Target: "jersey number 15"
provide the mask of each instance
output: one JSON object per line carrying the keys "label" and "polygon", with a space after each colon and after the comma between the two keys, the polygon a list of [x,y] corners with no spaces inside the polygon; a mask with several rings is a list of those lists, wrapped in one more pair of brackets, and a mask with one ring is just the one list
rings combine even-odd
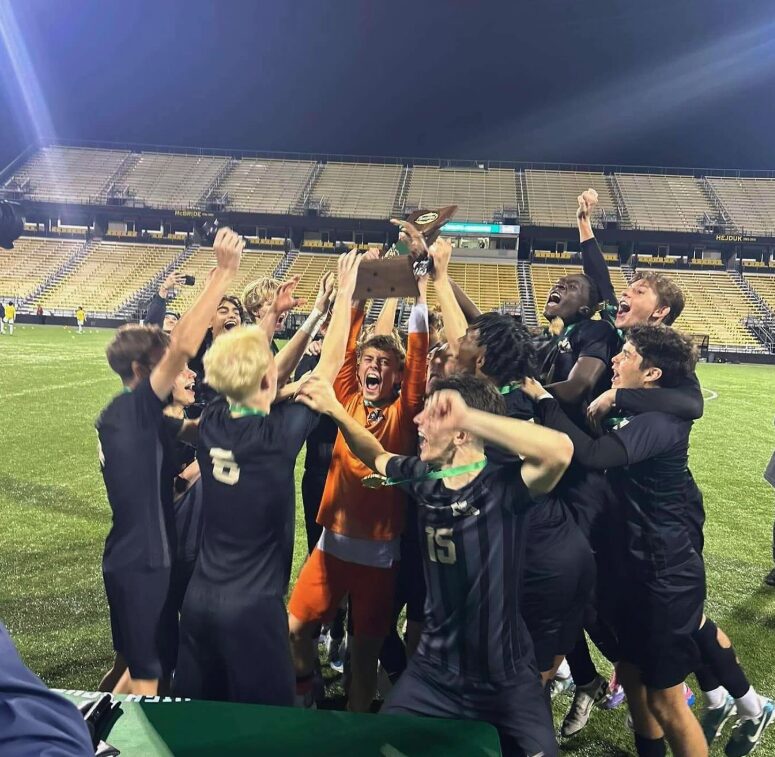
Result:
{"label": "jersey number 15", "polygon": [[456,551],[451,528],[441,528],[435,529],[430,526],[425,528],[429,558],[431,562],[436,562],[449,565],[455,564],[456,560]]}

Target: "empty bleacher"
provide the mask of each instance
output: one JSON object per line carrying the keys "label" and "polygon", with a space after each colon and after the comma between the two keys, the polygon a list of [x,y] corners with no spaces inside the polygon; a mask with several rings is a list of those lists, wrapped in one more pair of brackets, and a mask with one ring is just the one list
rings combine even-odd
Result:
{"label": "empty bleacher", "polygon": [[184,248],[175,246],[123,243],[103,241],[94,244],[87,255],[55,285],[40,296],[40,303],[44,308],[54,310],[72,310],[82,305],[87,312],[112,314],[125,302],[171,262]]}
{"label": "empty bleacher", "polygon": [[577,196],[590,187],[597,191],[599,196],[599,211],[616,214],[616,203],[605,174],[600,173],[576,171],[560,171],[527,169],[524,174],[530,221],[535,225],[563,227],[575,226],[576,211],[578,207]]}
{"label": "empty bleacher", "polygon": [[[530,267],[533,286],[533,290],[539,322],[543,322],[543,312],[550,289],[559,278],[563,276],[582,274],[583,270],[581,265],[570,264],[566,265],[558,264],[535,264]],[[613,287],[617,297],[627,286],[627,280],[619,267],[609,267]]]}
{"label": "empty bleacher", "polygon": [[415,166],[410,170],[405,202],[410,208],[436,208],[457,203],[459,207],[455,219],[460,221],[483,222],[491,222],[495,213],[507,208],[515,208],[518,204],[516,185],[516,171],[509,169],[467,169]]}
{"label": "empty bleacher", "polygon": [[[516,264],[464,262],[452,260],[449,264],[449,274],[466,293],[482,312],[497,310],[504,302],[515,303],[520,301]],[[438,302],[432,280],[428,290],[428,305],[433,308]]]}
{"label": "empty bleacher", "polygon": [[301,252],[295,257],[284,278],[286,280],[297,275],[301,277],[295,296],[307,299],[307,304],[300,309],[308,313],[311,308],[318,290],[318,286],[323,274],[328,271],[336,272],[338,256],[321,253],[305,253]]}
{"label": "empty bleacher", "polygon": [[717,212],[703,192],[699,182],[692,176],[620,173],[615,175],[615,179],[621,191],[629,223],[636,228],[688,232],[698,232],[704,230],[703,217],[716,218]]}
{"label": "empty bleacher", "polygon": [[150,207],[177,208],[185,208],[196,205],[228,163],[228,158],[215,156],[204,156],[146,152],[141,152],[135,162],[117,182],[116,189],[125,191],[126,195]]}
{"label": "empty bleacher", "polygon": [[402,165],[329,162],[323,165],[310,193],[310,201],[320,202],[326,215],[342,217],[382,219],[392,215],[397,198],[401,177],[404,170]]}
{"label": "empty bleacher", "polygon": [[674,325],[679,329],[691,334],[708,335],[711,348],[726,347],[739,347],[759,352],[762,348],[752,334],[741,323],[748,315],[756,313],[756,308],[733,278],[725,272],[699,271],[676,271],[669,270],[660,272],[673,279],[683,292],[685,299],[685,310]]}
{"label": "empty bleacher", "polygon": [[243,158],[232,163],[228,172],[218,186],[217,194],[228,196],[227,208],[237,211],[284,214],[295,212],[302,192],[307,184],[315,166],[315,161],[273,160],[264,160]]}
{"label": "empty bleacher", "polygon": [[771,236],[775,236],[775,179],[757,178],[733,178],[707,177],[706,181],[710,185],[739,231],[744,233]]}
{"label": "empty bleacher", "polygon": [[126,150],[103,150],[54,146],[41,148],[3,186],[7,189],[23,187],[29,199],[41,201],[79,203],[104,202],[103,194],[110,179],[130,153]]}
{"label": "empty bleacher", "polygon": [[10,250],[0,249],[0,299],[6,303],[11,298],[18,302],[28,296],[63,264],[83,244],[83,240],[65,240],[22,237],[14,242],[14,249]]}
{"label": "empty bleacher", "polygon": [[744,277],[747,282],[766,304],[771,311],[775,312],[775,275],[766,273],[745,273]]}
{"label": "empty bleacher", "polygon": [[[169,301],[168,306],[170,310],[183,312],[189,308],[202,289],[208,274],[215,264],[215,259],[212,247],[200,247],[179,268],[182,273],[195,276],[196,282],[194,286],[182,286],[178,289],[174,298]],[[271,276],[273,272],[283,257],[283,252],[262,250],[246,249],[243,254],[238,274],[230,288],[229,293],[241,297],[244,287],[253,280],[265,276]]]}

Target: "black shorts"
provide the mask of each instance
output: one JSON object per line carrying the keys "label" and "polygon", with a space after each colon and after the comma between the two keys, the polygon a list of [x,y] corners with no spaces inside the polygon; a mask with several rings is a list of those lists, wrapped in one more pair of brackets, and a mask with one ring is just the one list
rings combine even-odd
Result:
{"label": "black shorts", "polygon": [[539,675],[530,662],[520,663],[521,673],[505,684],[487,684],[468,681],[444,668],[438,667],[415,652],[405,671],[391,691],[380,712],[386,714],[402,714],[455,719],[480,720],[491,724],[498,730],[504,757],[529,755],[558,756],[558,747],[550,712],[545,699]]}
{"label": "black shorts", "polygon": [[542,530],[537,529],[529,531],[521,599],[521,612],[534,644],[536,660],[539,671],[547,671],[553,668],[555,657],[568,654],[575,646],[584,621],[585,610],[592,597],[596,573],[594,556],[585,537],[575,523],[570,521],[556,528],[548,538],[542,538]]}
{"label": "black shorts", "polygon": [[135,679],[148,680],[161,679],[171,675],[177,654],[178,632],[178,615],[171,592],[171,569],[135,569],[103,570],[103,576],[110,613],[111,628],[114,648],[126,660],[130,674]]}
{"label": "black shorts", "polygon": [[174,695],[198,699],[287,706],[293,706],[295,693],[295,678],[290,654],[287,614],[282,597],[252,598],[246,602],[244,598],[227,596],[216,588],[203,589],[194,576],[185,597],[181,618],[180,647],[173,685]]}
{"label": "black shorts", "polygon": [[424,608],[426,591],[421,550],[419,543],[415,540],[404,537],[401,542],[401,560],[399,566],[396,587],[396,604],[399,610],[405,606],[407,620],[422,623],[424,619]]}
{"label": "black shorts", "polygon": [[621,659],[634,665],[639,669],[644,686],[655,689],[666,689],[679,684],[700,665],[700,654],[692,636],[700,626],[705,598],[705,575],[703,561],[695,553],[688,561],[653,578],[632,578],[619,592],[620,599],[617,626],[621,655]]}

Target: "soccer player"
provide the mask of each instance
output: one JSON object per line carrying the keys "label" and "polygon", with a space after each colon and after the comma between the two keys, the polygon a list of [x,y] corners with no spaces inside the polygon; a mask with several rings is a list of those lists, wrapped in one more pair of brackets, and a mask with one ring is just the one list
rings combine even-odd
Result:
{"label": "soccer player", "polygon": [[[263,277],[248,284],[243,291],[242,300],[250,317],[257,323],[263,320],[273,301],[282,282],[271,277]],[[274,329],[275,333],[282,331],[287,314],[286,312],[279,316]],[[271,343],[272,354],[277,354],[280,350],[273,336]]]}
{"label": "soccer player", "polygon": [[[317,545],[302,569],[289,601],[289,620],[299,702],[311,707],[315,650],[311,635],[317,624],[331,619],[345,593],[350,595],[353,632],[350,641],[352,675],[347,708],[356,711],[368,711],[375,692],[378,656],[392,621],[397,564],[404,521],[405,496],[399,490],[365,490],[360,480],[367,472],[360,461],[350,452],[341,434],[337,437],[318,517],[323,530]],[[427,308],[424,297],[425,283],[420,282],[421,294],[409,317],[408,347],[404,363],[402,351],[391,336],[375,335],[358,345],[358,335],[365,318],[363,307],[354,308],[345,362],[334,384],[337,396],[357,422],[372,431],[387,448],[407,455],[415,450],[416,434],[412,420],[423,406],[427,353]]]}
{"label": "soccer player", "polygon": [[103,574],[111,619],[113,642],[117,657],[113,670],[104,678],[101,687],[113,689],[117,693],[157,695],[161,681],[171,674],[176,654],[177,615],[170,597],[170,578],[176,546],[173,507],[173,483],[175,472],[168,436],[164,428],[163,408],[176,380],[188,360],[195,355],[214,312],[238,270],[244,241],[228,228],[219,229],[214,246],[217,265],[190,311],[182,318],[171,338],[154,326],[127,325],[119,329],[107,349],[108,363],[121,379],[124,390],[107,405],[97,422],[102,472],[113,517],[103,556]]}
{"label": "soccer player", "polygon": [[[277,393],[277,367],[269,346],[274,323],[282,311],[293,307],[292,292],[280,289],[265,317],[269,332],[254,326],[237,329],[218,339],[204,358],[208,381],[221,395],[204,409],[200,422],[198,452],[204,491],[204,531],[199,557],[185,597],[181,619],[181,643],[174,684],[176,694],[195,698],[282,705],[294,704],[294,673],[289,649],[287,616],[283,600],[289,581],[293,548],[295,505],[294,471],[297,455],[319,417],[304,406],[289,401],[272,405]],[[344,359],[351,300],[360,260],[355,251],[339,258],[339,294],[315,373],[333,381]]]}
{"label": "soccer player", "polygon": [[[521,537],[525,512],[533,503],[532,498],[547,493],[554,487],[570,461],[572,448],[567,437],[536,425],[504,416],[504,401],[490,382],[465,375],[437,381],[424,409],[415,420],[419,430],[419,457],[392,454],[347,412],[324,381],[310,381],[301,388],[297,399],[334,418],[352,452],[389,488],[396,484],[417,500],[424,570],[428,590],[425,621],[419,647],[384,704],[382,712],[484,720],[498,728],[505,755],[558,755],[551,719],[533,657],[531,643],[520,614],[519,578],[522,568]],[[503,449],[503,464],[487,460],[484,446]]]}
{"label": "soccer player", "polygon": [[[525,516],[528,522],[522,607],[523,615],[532,637],[539,669],[545,681],[549,681],[565,655],[572,650],[582,626],[583,614],[594,585],[595,566],[589,544],[561,500],[552,495]],[[457,371],[489,380],[504,397],[508,416],[529,421],[534,417],[533,402],[520,390],[520,381],[535,374],[535,351],[532,339],[526,328],[512,316],[490,313],[480,316],[466,327],[464,314],[457,304],[446,274],[452,246],[441,238],[429,249],[434,265],[434,281],[450,343],[457,346]],[[591,373],[600,373],[596,365]]]}
{"label": "soccer player", "polygon": [[[701,757],[709,752],[701,727],[685,703],[683,679],[698,666],[699,652],[692,636],[702,621],[705,592],[705,572],[701,557],[695,550],[688,525],[685,477],[691,423],[661,411],[636,414],[604,437],[595,441],[578,428],[562,410],[556,400],[535,382],[527,381],[526,389],[538,402],[540,421],[569,435],[574,445],[574,458],[584,466],[606,472],[619,508],[620,538],[626,549],[619,557],[618,573],[623,579],[618,598],[617,630],[621,656],[616,672],[626,692],[634,725],[639,756],[665,755],[665,737],[676,757]],[[646,389],[662,386],[674,386],[692,374],[697,357],[689,338],[661,325],[631,328],[621,353],[613,359],[614,387]]]}
{"label": "soccer player", "polygon": [[5,307],[5,313],[3,319],[3,323],[7,325],[8,329],[9,335],[13,335],[14,331],[15,318],[16,312],[16,308],[13,302],[9,301]]}
{"label": "soccer player", "polygon": [[82,306],[79,306],[75,314],[78,329],[78,333],[83,333],[83,328],[86,318],[86,314]]}

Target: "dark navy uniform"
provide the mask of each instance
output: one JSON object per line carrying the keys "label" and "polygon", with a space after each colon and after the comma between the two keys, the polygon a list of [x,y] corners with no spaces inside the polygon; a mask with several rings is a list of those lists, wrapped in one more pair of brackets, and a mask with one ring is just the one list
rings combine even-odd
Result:
{"label": "dark navy uniform", "polygon": [[425,619],[419,647],[381,710],[388,713],[485,720],[498,728],[505,754],[543,754],[547,757],[558,754],[551,717],[544,700],[531,640],[520,613],[519,577],[522,570],[521,536],[525,514],[532,502],[521,476],[521,463],[488,464],[475,479],[459,490],[448,489],[442,480],[420,480],[430,468],[416,457],[395,456],[388,464],[388,476],[409,482],[401,485],[417,502],[420,540],[427,590]]}
{"label": "dark navy uniform", "polygon": [[132,390],[118,395],[103,411],[96,424],[100,446],[102,472],[112,513],[112,525],[105,544],[102,567],[110,613],[114,649],[126,659],[131,676],[138,679],[158,679],[171,674],[177,651],[177,615],[170,597],[170,576],[176,549],[176,539],[173,509],[173,481],[175,473],[171,437],[165,430],[162,401],[154,393],[148,378]]}
{"label": "dark navy uniform", "polygon": [[198,560],[186,593],[181,618],[181,643],[174,684],[175,695],[204,699],[283,705],[293,705],[295,682],[289,647],[287,616],[283,600],[290,578],[294,533],[294,466],[304,441],[319,417],[303,405],[288,402],[273,406],[270,415],[232,417],[227,402],[221,396],[206,406],[200,422],[198,452],[204,495],[204,529]]}
{"label": "dark navy uniform", "polygon": [[687,511],[691,506],[687,481],[688,441],[692,423],[664,413],[649,412],[626,419],[603,439],[593,440],[582,432],[562,413],[556,401],[544,399],[538,405],[542,420],[549,426],[566,432],[574,442],[574,455],[583,465],[606,470],[616,501],[618,517],[611,527],[619,526],[623,550],[617,554],[620,564],[617,573],[622,579],[616,622],[622,659],[634,664],[640,669],[644,685],[663,690],[680,683],[698,666],[699,654],[691,635],[699,628],[705,596],[705,574],[702,559],[695,549],[696,537]]}

